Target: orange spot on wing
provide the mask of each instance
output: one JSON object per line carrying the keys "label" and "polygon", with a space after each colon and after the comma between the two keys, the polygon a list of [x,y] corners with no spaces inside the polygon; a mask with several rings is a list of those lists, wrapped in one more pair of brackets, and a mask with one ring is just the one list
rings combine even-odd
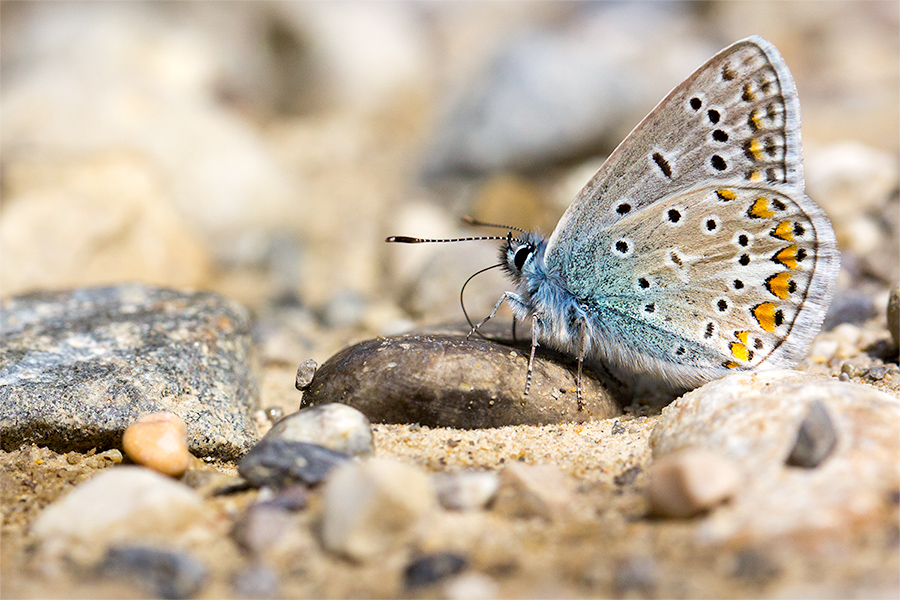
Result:
{"label": "orange spot on wing", "polygon": [[790,269],[796,269],[798,265],[797,257],[798,255],[798,246],[793,244],[777,252],[772,259]]}
{"label": "orange spot on wing", "polygon": [[794,223],[790,221],[783,221],[772,230],[772,235],[786,241],[793,241]]}
{"label": "orange spot on wing", "polygon": [[744,344],[736,342],[730,342],[730,350],[733,356],[739,360],[744,361],[748,360],[749,356],[749,350]]}
{"label": "orange spot on wing", "polygon": [[748,211],[748,215],[753,218],[769,218],[773,217],[775,213],[769,208],[769,200],[763,196],[755,200]]}
{"label": "orange spot on wing", "polygon": [[769,292],[783,300],[788,298],[797,285],[792,282],[790,271],[783,271],[766,279],[765,285]]}
{"label": "orange spot on wing", "polygon": [[762,328],[768,332],[774,332],[776,327],[776,305],[770,302],[766,302],[755,306],[751,310],[752,315]]}

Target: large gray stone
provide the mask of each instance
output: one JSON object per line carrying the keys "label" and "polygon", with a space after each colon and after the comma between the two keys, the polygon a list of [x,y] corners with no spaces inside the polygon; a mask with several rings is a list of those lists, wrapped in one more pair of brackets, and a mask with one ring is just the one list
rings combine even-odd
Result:
{"label": "large gray stone", "polygon": [[187,423],[189,447],[194,455],[232,458],[243,454],[257,438],[252,414],[257,402],[257,383],[250,364],[251,345],[248,314],[239,304],[212,293],[188,293],[136,284],[29,294],[0,301],[0,434],[4,451],[35,442],[61,452],[119,447],[124,427],[144,413],[164,411],[175,413]]}

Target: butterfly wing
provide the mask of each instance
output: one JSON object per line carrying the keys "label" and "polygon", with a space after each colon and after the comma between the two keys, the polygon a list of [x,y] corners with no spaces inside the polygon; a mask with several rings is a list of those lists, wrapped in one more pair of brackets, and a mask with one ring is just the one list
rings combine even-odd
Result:
{"label": "butterfly wing", "polygon": [[799,104],[792,77],[777,50],[765,40],[756,36],[737,42],[715,56],[669,94],[618,147],[571,204],[547,244],[546,265],[580,301],[592,307],[609,338],[598,342],[617,363],[649,362],[649,368],[693,383],[734,368],[795,365],[821,324],[830,297],[839,262],[833,231],[823,212],[803,192]]}

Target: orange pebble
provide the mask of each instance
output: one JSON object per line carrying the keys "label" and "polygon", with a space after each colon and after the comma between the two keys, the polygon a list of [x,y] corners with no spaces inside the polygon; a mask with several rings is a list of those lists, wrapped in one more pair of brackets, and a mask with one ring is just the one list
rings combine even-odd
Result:
{"label": "orange pebble", "polygon": [[179,416],[167,412],[145,414],[133,422],[126,428],[122,440],[123,449],[131,460],[138,464],[148,467],[160,473],[176,477],[182,475],[187,469],[190,463],[190,455],[187,444],[186,424]]}

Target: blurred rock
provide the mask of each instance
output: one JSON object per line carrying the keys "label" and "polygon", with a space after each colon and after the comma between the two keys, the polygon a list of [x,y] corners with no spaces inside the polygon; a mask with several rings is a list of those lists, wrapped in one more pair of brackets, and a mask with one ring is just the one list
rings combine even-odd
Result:
{"label": "blurred rock", "polygon": [[202,498],[187,487],[169,478],[142,467],[119,466],[103,471],[42,511],[31,530],[41,547],[42,554],[49,557],[65,556],[89,562],[112,543],[173,539],[185,533],[191,525],[203,523],[205,519]]}
{"label": "blurred rock", "polygon": [[[36,5],[24,11],[14,35],[16,60],[12,65],[15,76],[5,80],[0,103],[5,118],[0,147],[6,161],[16,162],[27,155],[72,156],[102,152],[143,157],[158,191],[153,200],[160,212],[175,209],[191,228],[198,232],[218,259],[239,262],[255,261],[266,251],[268,235],[285,228],[285,218],[296,213],[298,199],[304,198],[299,181],[292,180],[275,160],[259,134],[249,123],[216,101],[218,77],[227,61],[218,62],[241,35],[213,42],[185,20],[167,19],[153,4],[81,5],[70,3],[50,9]],[[110,180],[101,197],[113,198],[134,188],[126,181]],[[175,251],[169,247],[156,243],[152,252]]]}
{"label": "blurred rock", "polygon": [[586,372],[583,378],[584,411],[578,411],[575,395],[575,368],[564,357],[538,349],[528,396],[523,396],[530,344],[505,345],[472,336],[468,341],[464,336],[414,335],[369,340],[342,350],[319,367],[302,401],[303,406],[339,402],[352,406],[367,416],[370,421],[388,423],[416,423],[437,427],[481,428],[518,424],[543,424],[606,418],[620,413],[616,404],[600,383]]}
{"label": "blurred rock", "polygon": [[740,467],[733,461],[704,450],[689,450],[668,455],[652,464],[648,470],[646,492],[651,512],[659,516],[677,518],[687,518],[713,508],[733,495],[741,483]]}
{"label": "blurred rock", "polygon": [[155,284],[203,288],[212,276],[208,252],[170,203],[163,188],[163,183],[151,162],[136,152],[109,152],[87,153],[84,157],[17,161],[14,151],[4,166],[4,209],[0,217],[0,253],[4,258],[4,267],[0,273],[0,286],[5,296],[36,290],[116,283],[125,280],[137,280]]}
{"label": "blurred rock", "polygon": [[600,150],[609,151],[676,85],[717,50],[695,38],[679,3],[668,5],[654,3],[621,5],[595,4],[582,5],[580,13],[559,30],[534,32],[511,41],[500,50],[480,76],[457,93],[437,133],[424,167],[426,175],[439,176],[460,172],[484,173],[497,170],[541,168]]}
{"label": "blurred rock", "polygon": [[417,468],[387,459],[369,459],[362,462],[350,462],[338,469],[326,483],[323,490],[322,541],[325,548],[358,561],[375,559],[411,540],[425,517],[436,508],[436,501],[427,475]]}
{"label": "blurred rock", "polygon": [[895,347],[900,346],[900,285],[894,285],[890,293],[887,309],[887,321],[890,334],[894,343]]}
{"label": "blurred rock", "polygon": [[445,509],[465,511],[484,508],[493,498],[499,487],[499,477],[494,471],[463,471],[456,473],[435,473],[432,477],[434,487],[440,503]]}
{"label": "blurred rock", "polygon": [[824,404],[820,401],[813,401],[810,405],[807,414],[799,424],[796,440],[787,457],[786,464],[805,468],[813,468],[817,467],[832,454],[838,443],[838,439],[833,422]]}
{"label": "blurred rock", "polygon": [[241,305],[213,293],[188,293],[136,284],[124,284],[120,286],[29,294],[0,301],[0,433],[4,450],[32,441],[62,451],[119,447],[123,430],[141,414],[165,410],[179,416],[188,424],[188,445],[194,455],[233,458],[244,453],[256,437],[252,416],[257,400],[257,385],[250,361],[249,315]]}
{"label": "blurred rock", "polygon": [[203,564],[189,554],[150,547],[138,546],[119,546],[110,548],[99,567],[99,572],[106,577],[124,578],[133,579],[151,595],[165,599],[178,600],[194,597],[201,591],[208,578],[208,570]]}
{"label": "blurred rock", "polygon": [[570,508],[574,493],[573,482],[554,465],[533,465],[518,463],[511,463],[500,474],[500,487],[493,503],[494,509],[502,514],[515,518],[524,518],[539,517],[546,520],[553,520],[566,514]]}
{"label": "blurred rock", "polygon": [[855,279],[859,280],[861,275],[874,276],[886,284],[900,279],[900,223],[898,199],[900,172],[895,156],[855,142],[848,142],[821,147],[805,155],[807,192],[827,213],[833,225],[841,252],[854,254],[861,263],[856,269],[858,273]]}
{"label": "blurred rock", "polygon": [[404,584],[407,589],[413,589],[432,585],[460,573],[468,567],[468,561],[465,556],[456,553],[442,552],[419,557],[410,563],[404,571]]}

